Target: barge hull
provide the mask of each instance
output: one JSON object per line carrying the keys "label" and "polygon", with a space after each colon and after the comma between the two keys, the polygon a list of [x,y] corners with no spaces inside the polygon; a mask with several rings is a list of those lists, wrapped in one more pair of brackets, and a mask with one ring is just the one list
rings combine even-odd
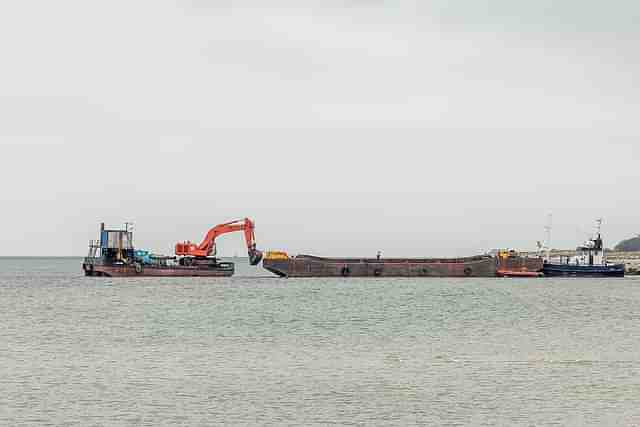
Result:
{"label": "barge hull", "polygon": [[281,277],[496,277],[497,267],[494,258],[483,256],[453,259],[412,259],[324,258],[304,255],[283,259],[274,259],[264,258],[263,267],[267,270]]}

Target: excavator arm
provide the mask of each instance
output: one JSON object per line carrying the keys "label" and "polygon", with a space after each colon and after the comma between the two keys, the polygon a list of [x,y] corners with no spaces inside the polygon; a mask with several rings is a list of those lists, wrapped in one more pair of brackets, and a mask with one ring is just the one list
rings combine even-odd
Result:
{"label": "excavator arm", "polygon": [[255,225],[250,219],[246,218],[243,220],[238,220],[218,225],[210,229],[205,236],[201,243],[197,245],[189,241],[178,243],[176,244],[175,253],[179,256],[188,256],[200,258],[205,257],[209,257],[215,247],[216,238],[221,235],[229,233],[243,231],[244,233],[250,261],[251,265],[258,265],[262,258],[262,252],[257,249],[255,238]]}

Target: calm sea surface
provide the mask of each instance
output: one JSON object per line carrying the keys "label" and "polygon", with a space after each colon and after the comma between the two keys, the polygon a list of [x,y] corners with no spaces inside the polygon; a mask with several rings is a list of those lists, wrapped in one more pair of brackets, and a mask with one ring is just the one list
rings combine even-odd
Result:
{"label": "calm sea surface", "polygon": [[237,276],[230,279],[114,279],[82,277],[79,259],[0,259],[0,425],[242,425],[640,425],[640,280],[631,278],[611,280],[435,279],[276,279],[259,269],[239,264]]}

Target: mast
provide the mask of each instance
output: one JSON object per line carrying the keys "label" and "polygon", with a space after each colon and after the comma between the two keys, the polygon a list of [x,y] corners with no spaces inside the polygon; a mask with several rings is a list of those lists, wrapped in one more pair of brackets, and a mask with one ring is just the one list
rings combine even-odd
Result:
{"label": "mast", "polygon": [[606,253],[603,240],[602,239],[601,234],[601,230],[603,222],[603,218],[598,218],[596,221],[596,226],[597,240],[601,247],[602,253],[602,260],[603,264],[606,264]]}
{"label": "mast", "polygon": [[546,248],[546,261],[548,262],[550,261],[551,249],[551,244],[552,222],[552,216],[551,212],[548,216],[548,220],[546,225],[545,228],[546,235],[545,239],[546,239],[544,247],[545,250]]}

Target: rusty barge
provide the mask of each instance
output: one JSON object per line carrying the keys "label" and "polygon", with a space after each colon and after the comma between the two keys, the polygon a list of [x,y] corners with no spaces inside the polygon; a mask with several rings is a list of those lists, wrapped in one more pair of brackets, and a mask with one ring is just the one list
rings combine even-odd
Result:
{"label": "rusty barge", "polygon": [[421,259],[407,258],[325,258],[307,255],[301,255],[290,257],[282,252],[277,253],[267,253],[263,262],[263,268],[281,277],[496,277],[496,264],[494,258],[487,256],[481,256],[451,259],[435,259],[427,258]]}
{"label": "rusty barge", "polygon": [[280,277],[306,278],[315,277],[465,277],[542,277],[543,262],[542,258],[535,258],[523,257],[516,253],[502,253],[498,256],[484,255],[460,258],[329,258],[306,255],[289,256],[286,252],[266,252],[263,262],[264,268]]}

